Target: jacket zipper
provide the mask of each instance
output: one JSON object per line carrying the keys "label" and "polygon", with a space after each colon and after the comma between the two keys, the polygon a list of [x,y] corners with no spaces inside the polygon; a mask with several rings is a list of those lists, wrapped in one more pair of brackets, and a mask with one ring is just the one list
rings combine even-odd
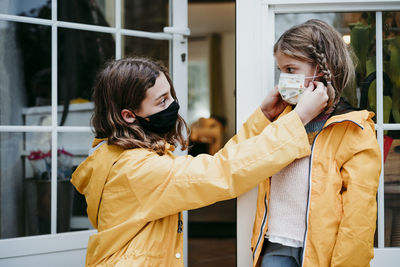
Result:
{"label": "jacket zipper", "polygon": [[343,121],[334,122],[327,125],[320,130],[315,137],[312,144],[310,157],[308,181],[309,185],[308,186],[308,190],[307,205],[306,209],[305,226],[305,230],[303,243],[302,260],[301,266],[305,265],[304,264],[304,259],[306,248],[306,244],[308,229],[309,208],[310,197],[311,191],[311,177],[312,163],[314,146],[317,138],[320,133],[325,129],[330,126],[334,124],[341,123],[346,121],[351,122],[355,124],[361,128],[363,131],[363,126],[351,120],[341,120]]}
{"label": "jacket zipper", "polygon": [[178,233],[182,233],[183,229],[183,222],[181,218],[181,212],[179,212],[178,215],[178,227],[177,231]]}
{"label": "jacket zipper", "polygon": [[265,209],[262,223],[261,228],[260,234],[259,234],[256,245],[253,252],[253,260],[254,260],[256,252],[259,246],[262,237],[263,229],[265,228],[267,215],[267,210],[268,206],[267,199],[267,194],[265,194],[264,201],[264,207]]}

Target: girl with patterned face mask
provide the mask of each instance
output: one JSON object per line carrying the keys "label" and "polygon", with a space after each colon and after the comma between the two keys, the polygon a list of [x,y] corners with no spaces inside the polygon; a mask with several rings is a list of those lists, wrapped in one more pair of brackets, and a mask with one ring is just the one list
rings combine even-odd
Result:
{"label": "girl with patterned face mask", "polygon": [[219,201],[237,197],[294,160],[308,155],[310,151],[304,125],[326,108],[328,96],[322,83],[304,93],[304,97],[292,112],[271,123],[285,106],[277,91],[272,91],[251,116],[240,131],[219,151],[212,155],[178,156],[173,153],[176,144],[183,150],[187,148],[185,137],[185,122],[179,115],[179,103],[169,73],[162,64],[141,58],[126,58],[109,62],[98,74],[93,90],[94,110],[92,120],[95,136],[88,158],[74,171],[71,181],[80,193],[85,195],[88,206],[87,211],[89,219],[98,232],[90,237],[87,251],[86,266],[184,266],[182,211],[203,207]]}
{"label": "girl with patterned face mask", "polygon": [[308,97],[302,92],[305,88],[321,82],[326,86],[329,98],[327,108],[305,126],[312,154],[296,160],[259,185],[256,217],[254,224],[252,243],[254,266],[270,267],[297,266],[311,267],[348,266],[368,266],[373,256],[373,246],[376,218],[376,195],[381,166],[380,151],[375,135],[374,123],[371,119],[375,114],[366,110],[355,110],[340,96],[345,87],[353,85],[354,67],[349,52],[339,33],[331,26],[321,20],[310,20],[288,30],[279,38],[274,47],[274,55],[281,73],[278,89],[282,98],[289,104],[280,116],[287,114],[300,101]]}
{"label": "girl with patterned face mask", "polygon": [[300,96],[304,93],[305,89],[319,76],[315,76],[317,69],[317,67],[314,68],[314,74],[311,76],[307,76],[305,73],[309,74],[311,65],[303,61],[297,60],[295,58],[289,57],[279,52],[275,56],[278,63],[278,67],[281,71],[278,86],[278,90],[283,100],[292,105],[296,105]]}

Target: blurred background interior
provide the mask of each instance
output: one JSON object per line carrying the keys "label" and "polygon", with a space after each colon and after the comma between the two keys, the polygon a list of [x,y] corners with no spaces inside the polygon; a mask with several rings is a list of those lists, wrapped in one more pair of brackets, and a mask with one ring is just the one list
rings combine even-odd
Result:
{"label": "blurred background interior", "polygon": [[[58,125],[73,126],[88,126],[93,105],[91,101],[91,88],[95,74],[104,62],[115,57],[116,45],[120,45],[121,57],[134,55],[147,56],[170,64],[170,41],[149,39],[122,35],[121,44],[117,44],[113,34],[59,27],[57,32],[58,48],[55,52],[51,48],[51,26],[0,20],[0,125],[52,126],[51,109],[52,98],[51,91],[51,61],[54,54],[58,60],[56,77],[58,88]],[[189,0],[188,18],[191,34],[188,38],[188,123],[192,130],[189,154],[194,155],[201,153],[215,154],[235,132],[235,1]],[[47,131],[17,132],[1,131],[0,138],[0,239],[50,233],[51,173],[51,158],[49,153],[54,135]],[[334,26],[343,36],[344,41],[353,49],[357,62],[356,83],[346,88],[344,95],[353,106],[376,111],[376,73],[375,12],[362,12],[358,13],[312,13],[278,14],[276,18],[276,35],[270,37],[276,39],[288,28],[312,18],[322,19]],[[189,266],[236,266],[236,200],[228,200],[197,210],[189,211]],[[65,232],[92,229],[86,217],[84,200],[70,185],[69,178],[72,171],[86,156],[93,137],[91,132],[59,132],[56,136],[58,143],[58,195],[57,232]],[[400,12],[383,12],[384,123],[400,123]],[[385,246],[400,246],[400,131],[387,130],[384,137],[385,189]],[[151,32],[162,32],[164,27],[169,25],[169,0],[122,1],[121,28]],[[59,0],[57,6],[58,20],[107,27],[115,27],[115,0]],[[51,19],[51,3],[47,0],[2,0],[0,4],[0,13],[46,19]]]}

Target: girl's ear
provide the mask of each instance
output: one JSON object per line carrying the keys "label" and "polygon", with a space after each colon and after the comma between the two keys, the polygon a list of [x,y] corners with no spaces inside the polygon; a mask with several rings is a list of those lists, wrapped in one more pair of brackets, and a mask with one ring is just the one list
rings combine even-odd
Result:
{"label": "girl's ear", "polygon": [[123,119],[126,123],[133,123],[135,120],[136,119],[135,116],[132,111],[131,111],[127,109],[123,109],[121,112],[121,115]]}

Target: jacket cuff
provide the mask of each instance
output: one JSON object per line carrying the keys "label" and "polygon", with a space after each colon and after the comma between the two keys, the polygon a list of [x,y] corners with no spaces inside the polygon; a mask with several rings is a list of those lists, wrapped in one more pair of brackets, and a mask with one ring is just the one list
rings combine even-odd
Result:
{"label": "jacket cuff", "polygon": [[260,107],[258,107],[248,119],[245,123],[246,126],[254,129],[253,132],[257,133],[261,133],[265,127],[271,123],[272,122],[268,120],[262,111]]}
{"label": "jacket cuff", "polygon": [[311,147],[309,143],[308,136],[306,132],[305,128],[299,116],[296,111],[292,111],[287,114],[281,117],[273,123],[278,123],[284,127],[287,128],[290,133],[293,137],[293,145],[298,146],[298,158],[304,157],[310,155],[311,151]]}

